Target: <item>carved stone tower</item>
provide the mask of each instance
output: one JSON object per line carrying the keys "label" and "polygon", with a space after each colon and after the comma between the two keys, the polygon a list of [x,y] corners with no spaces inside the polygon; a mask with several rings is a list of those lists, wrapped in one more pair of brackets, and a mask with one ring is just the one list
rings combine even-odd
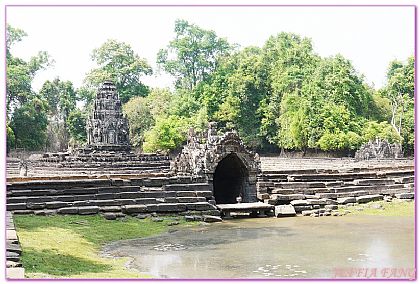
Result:
{"label": "carved stone tower", "polygon": [[94,109],[87,121],[86,125],[88,146],[95,149],[101,150],[124,151],[130,151],[128,119],[124,117],[121,108],[121,103],[115,85],[109,81],[105,81],[98,90],[94,104]]}

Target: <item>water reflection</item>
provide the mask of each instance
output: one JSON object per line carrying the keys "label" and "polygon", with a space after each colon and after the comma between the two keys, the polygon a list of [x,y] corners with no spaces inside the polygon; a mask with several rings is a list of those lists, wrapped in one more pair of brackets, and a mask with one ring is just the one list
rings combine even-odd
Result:
{"label": "water reflection", "polygon": [[153,238],[116,242],[104,248],[108,254],[115,256],[128,256],[133,258],[132,267],[158,278],[286,278],[333,278],[337,269],[372,268],[412,268],[414,264],[414,218],[403,217],[358,216],[316,218],[302,217],[278,219],[274,218],[227,221],[209,226],[183,230]]}

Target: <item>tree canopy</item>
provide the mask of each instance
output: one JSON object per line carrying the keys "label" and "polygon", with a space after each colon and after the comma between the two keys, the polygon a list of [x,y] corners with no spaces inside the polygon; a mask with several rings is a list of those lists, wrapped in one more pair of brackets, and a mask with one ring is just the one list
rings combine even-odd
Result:
{"label": "tree canopy", "polygon": [[[140,77],[144,75],[152,75],[152,69],[145,59],[141,57],[133,51],[132,47],[128,44],[123,42],[119,42],[115,40],[108,40],[98,48],[93,50],[90,58],[96,63],[98,67],[90,71],[87,75],[85,80],[87,87],[90,87],[94,90],[91,93],[87,92],[87,96],[94,94],[94,92],[104,81],[109,80],[113,81],[117,88],[122,102],[125,103],[131,98],[137,96],[146,96],[149,92],[149,88],[140,81]],[[93,97],[88,97],[87,100],[91,101]]]}
{"label": "tree canopy", "polygon": [[[37,73],[53,62],[46,52],[40,52],[27,62],[13,56],[13,45],[23,40],[26,35],[24,31],[8,26],[6,38],[7,74],[7,102],[8,118],[7,125],[8,149],[15,147],[38,149],[51,147],[55,139],[61,139],[60,145],[82,145],[86,139],[85,124],[97,89],[104,80],[113,80],[123,103],[123,112],[129,119],[131,143],[135,147],[145,152],[177,150],[186,140],[187,129],[192,127],[198,132],[204,132],[209,121],[217,121],[221,130],[236,129],[247,146],[260,151],[333,151],[345,154],[353,153],[364,143],[376,138],[384,139],[392,143],[402,143],[405,154],[410,155],[414,153],[414,56],[404,61],[393,60],[389,65],[386,85],[379,90],[367,85],[362,74],[357,71],[350,60],[339,54],[324,58],[314,51],[311,39],[292,33],[281,32],[268,38],[261,47],[251,46],[241,47],[220,37],[214,32],[183,20],[176,20],[174,27],[174,37],[156,54],[158,67],[175,78],[174,89],[150,88],[141,81],[143,76],[152,74],[153,70],[146,60],[139,56],[129,44],[110,39],[92,51],[91,59],[97,66],[87,73],[83,86],[75,88],[71,82],[57,78],[51,81],[46,81],[39,92],[34,92],[31,87],[32,80]],[[36,130],[36,135],[28,135],[32,130]]]}

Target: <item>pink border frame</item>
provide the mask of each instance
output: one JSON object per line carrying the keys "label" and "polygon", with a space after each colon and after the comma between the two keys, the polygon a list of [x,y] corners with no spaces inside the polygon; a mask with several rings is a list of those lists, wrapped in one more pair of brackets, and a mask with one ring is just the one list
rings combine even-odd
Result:
{"label": "pink border frame", "polygon": [[[311,4],[307,5],[296,5],[256,4],[228,4],[224,5],[220,4],[205,4],[201,5],[187,4],[166,4],[168,5],[150,4],[138,5],[132,4],[124,5],[112,4],[98,5],[88,4],[84,5],[80,4],[68,4],[58,5],[48,4],[40,5],[24,4],[20,5],[16,4],[4,5],[5,18],[4,19],[5,26],[4,39],[6,43],[7,12],[7,7],[102,7],[106,8],[111,7],[171,7],[175,8],[180,7],[233,7],[312,7],[400,7],[410,7],[414,8],[414,47],[415,69],[414,105],[415,127],[416,128],[417,116],[417,38],[417,5],[404,4],[400,5],[396,4],[378,5],[369,4],[363,5],[353,5],[349,4],[337,5],[328,4],[320,5]],[[270,282],[277,281],[416,281],[418,276],[417,271],[417,181],[416,177],[417,163],[416,155],[417,153],[417,129],[415,128],[414,139],[414,154],[415,170],[414,174],[415,178],[414,184],[415,200],[415,214],[414,218],[415,224],[415,242],[414,247],[415,251],[414,255],[415,259],[414,263],[415,273],[414,279],[391,279],[377,278],[373,279],[321,278],[314,279],[298,278],[290,279],[286,278],[270,279],[261,278],[233,279],[199,279],[201,278],[193,279],[139,279],[140,278],[132,279],[119,278],[105,279],[82,278],[72,279],[53,279],[49,278],[37,279],[9,279],[5,278],[6,281],[85,281],[174,281],[186,281],[184,282],[197,281],[258,281]],[[7,65],[5,61],[5,85],[4,87],[5,101],[6,106],[6,91]],[[7,179],[7,165],[5,160],[5,182]],[[6,131],[3,135],[5,142],[7,136]],[[7,142],[4,146],[4,153],[6,153]],[[4,233],[6,241],[6,225]],[[6,55],[6,44],[4,50]],[[6,220],[4,220],[4,225],[6,224]],[[6,265],[4,273],[6,274]],[[7,210],[4,207],[4,212]],[[7,118],[6,110],[5,115]]]}

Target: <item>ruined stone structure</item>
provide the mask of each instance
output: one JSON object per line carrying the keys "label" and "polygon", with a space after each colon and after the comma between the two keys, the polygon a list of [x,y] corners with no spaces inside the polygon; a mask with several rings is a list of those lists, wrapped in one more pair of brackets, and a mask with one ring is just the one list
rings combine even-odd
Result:
{"label": "ruined stone structure", "polygon": [[241,202],[253,202],[257,201],[256,194],[256,188],[257,176],[260,171],[260,163],[258,154],[252,152],[246,149],[241,139],[235,131],[230,131],[218,136],[215,122],[210,122],[205,143],[201,143],[192,129],[189,132],[187,143],[171,165],[172,172],[179,175],[183,175],[204,176],[208,183],[212,184],[213,188],[213,193],[217,204],[225,204]]}
{"label": "ruined stone structure", "polygon": [[367,143],[362,145],[360,149],[355,153],[355,158],[357,161],[373,159],[394,159],[403,157],[402,146],[396,143],[392,144],[384,140],[377,139],[374,141],[370,141]]}
{"label": "ruined stone structure", "polygon": [[88,144],[91,148],[95,148],[101,150],[130,150],[128,119],[122,115],[121,104],[115,85],[109,81],[105,81],[98,91],[94,104],[94,109],[90,117],[88,118],[86,127]]}

